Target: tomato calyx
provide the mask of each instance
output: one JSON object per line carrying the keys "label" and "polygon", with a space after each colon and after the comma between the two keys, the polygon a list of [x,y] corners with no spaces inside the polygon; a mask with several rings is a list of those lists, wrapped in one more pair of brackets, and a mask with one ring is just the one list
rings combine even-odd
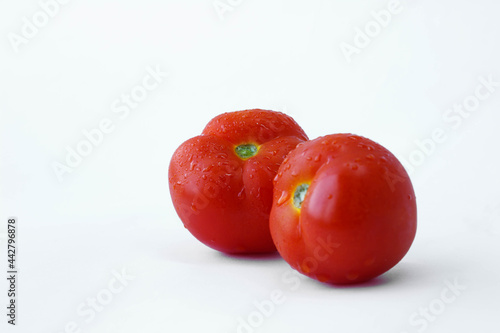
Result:
{"label": "tomato calyx", "polygon": [[258,145],[253,144],[249,143],[251,144],[242,144],[235,147],[235,152],[237,156],[244,160],[248,159],[256,155],[259,149]]}
{"label": "tomato calyx", "polygon": [[309,184],[305,183],[296,187],[293,198],[293,203],[296,209],[300,210],[303,202],[305,199],[305,197],[309,187]]}

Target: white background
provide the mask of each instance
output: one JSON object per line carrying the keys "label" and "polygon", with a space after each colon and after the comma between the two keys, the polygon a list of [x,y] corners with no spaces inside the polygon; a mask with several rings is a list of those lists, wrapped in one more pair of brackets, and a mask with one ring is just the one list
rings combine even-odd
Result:
{"label": "white background", "polygon": [[[18,217],[19,275],[18,326],[6,325],[7,281],[0,282],[0,332],[53,333],[70,332],[237,332],[240,318],[255,325],[240,332],[498,332],[500,328],[500,228],[499,127],[500,85],[466,117],[453,121],[443,118],[454,104],[472,101],[481,76],[500,83],[500,4],[496,1],[459,1],[401,0],[400,12],[348,61],[341,49],[342,42],[355,46],[356,28],[374,27],[371,12],[386,9],[389,1],[231,1],[230,9],[219,16],[212,0],[194,1],[73,0],[63,5],[36,33],[15,48],[11,42],[14,33],[21,37],[25,17],[31,22],[42,10],[38,1],[1,1],[0,8],[1,216],[0,241],[0,266],[6,271],[6,225],[8,216]],[[246,258],[225,256],[202,245],[184,229],[171,204],[168,190],[167,169],[172,153],[181,142],[200,133],[206,123],[218,113],[258,107],[283,111],[294,117],[311,138],[338,132],[350,132],[366,136],[384,145],[402,160],[414,160],[411,175],[418,200],[418,233],[410,252],[394,269],[370,283],[349,287],[333,287],[308,279],[289,281],[290,267],[278,256]],[[115,126],[81,163],[59,181],[52,165],[65,162],[68,147],[75,149],[85,138],[81,131],[95,129],[105,117]],[[149,69],[159,68],[169,75],[125,118],[113,112],[112,104],[141,84]],[[274,289],[284,294],[269,316],[259,315],[255,302],[267,304]],[[116,295],[105,291],[123,269],[130,278]],[[445,131],[446,139],[428,146],[426,155],[416,143],[428,140],[436,129]],[[86,302],[98,296],[106,302],[94,316],[77,312],[91,309]],[[448,284],[459,283],[461,289],[453,291]]]}

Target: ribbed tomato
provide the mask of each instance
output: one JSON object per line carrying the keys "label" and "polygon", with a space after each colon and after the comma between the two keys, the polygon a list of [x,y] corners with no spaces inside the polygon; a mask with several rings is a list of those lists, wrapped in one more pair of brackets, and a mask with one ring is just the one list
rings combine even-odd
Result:
{"label": "ribbed tomato", "polygon": [[269,231],[269,216],[272,204],[273,188],[272,181],[285,156],[301,142],[308,139],[306,134],[292,118],[282,113],[266,110],[254,109],[222,114],[211,120],[200,135],[186,141],[174,152],[169,169],[169,187],[174,206],[185,227],[199,240],[211,248],[228,253],[256,253],[271,252],[276,250]]}

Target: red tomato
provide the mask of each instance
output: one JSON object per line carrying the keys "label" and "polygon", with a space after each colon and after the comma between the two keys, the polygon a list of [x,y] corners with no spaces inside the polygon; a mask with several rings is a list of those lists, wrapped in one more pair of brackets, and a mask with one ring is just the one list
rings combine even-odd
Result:
{"label": "red tomato", "polygon": [[409,176],[395,156],[382,146],[368,139],[350,134],[335,134],[302,143],[285,158],[274,181],[274,198],[270,221],[271,235],[280,254],[296,270],[319,281],[337,284],[356,283],[371,279],[387,271],[399,262],[409,250],[416,233],[416,199]]}
{"label": "red tomato", "polygon": [[269,230],[269,216],[272,205],[273,187],[272,181],[283,159],[299,143],[307,139],[306,134],[292,118],[280,112],[255,109],[222,114],[211,120],[203,131],[202,135],[187,140],[174,152],[169,169],[169,187],[174,206],[185,227],[199,240],[211,248],[228,253],[260,253],[276,251]]}

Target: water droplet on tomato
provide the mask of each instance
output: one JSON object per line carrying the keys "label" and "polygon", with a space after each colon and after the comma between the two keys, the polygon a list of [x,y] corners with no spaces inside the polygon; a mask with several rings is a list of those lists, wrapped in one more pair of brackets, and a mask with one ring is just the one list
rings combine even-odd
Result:
{"label": "water droplet on tomato", "polygon": [[319,154],[314,157],[314,161],[317,162],[321,159],[321,154]]}
{"label": "water droplet on tomato", "polygon": [[306,274],[310,272],[310,267],[305,263],[307,262],[303,262],[301,265],[301,270]]}
{"label": "water droplet on tomato", "polygon": [[289,195],[287,191],[282,191],[281,195],[277,202],[278,205],[282,205],[289,199]]}
{"label": "water droplet on tomato", "polygon": [[239,199],[245,199],[246,197],[245,190],[243,187],[242,190],[237,194],[239,195],[237,195]]}
{"label": "water droplet on tomato", "polygon": [[222,152],[218,153],[216,156],[216,158],[223,159],[227,159],[228,155],[226,153]]}
{"label": "water droplet on tomato", "polygon": [[299,174],[298,173],[296,170],[293,170],[291,173],[292,176],[295,177]]}
{"label": "water droplet on tomato", "polygon": [[373,154],[370,154],[366,156],[367,159],[372,160],[375,158]]}

